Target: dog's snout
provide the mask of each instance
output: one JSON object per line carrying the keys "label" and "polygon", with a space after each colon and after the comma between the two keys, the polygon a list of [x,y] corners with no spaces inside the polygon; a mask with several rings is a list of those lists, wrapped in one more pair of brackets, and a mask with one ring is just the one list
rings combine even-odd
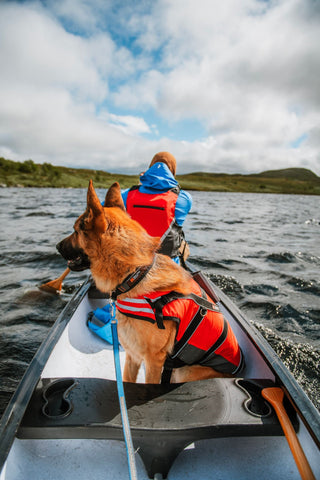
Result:
{"label": "dog's snout", "polygon": [[68,255],[69,255],[68,248],[68,243],[66,240],[68,239],[64,239],[62,240],[56,244],[56,248],[58,252],[59,252],[61,256],[67,259]]}
{"label": "dog's snout", "polygon": [[60,254],[68,263],[68,267],[72,270],[77,271],[81,271],[90,268],[90,261],[88,257],[85,253],[82,248],[81,248],[76,244],[74,244],[73,234],[68,237],[64,239],[56,244],[56,248]]}

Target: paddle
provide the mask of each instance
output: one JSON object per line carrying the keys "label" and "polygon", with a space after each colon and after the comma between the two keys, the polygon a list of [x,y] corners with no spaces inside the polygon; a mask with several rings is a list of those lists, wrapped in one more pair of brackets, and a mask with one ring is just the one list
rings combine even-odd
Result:
{"label": "paddle", "polygon": [[63,272],[61,276],[56,279],[46,283],[40,286],[39,289],[51,293],[56,293],[61,291],[63,281],[65,277],[69,274],[70,270],[68,266],[64,272]]}
{"label": "paddle", "polygon": [[285,435],[294,458],[302,479],[305,480],[316,480],[306,457],[290,420],[284,407],[283,402],[284,393],[282,389],[278,387],[271,387],[262,389],[262,395],[273,407],[277,415],[282,428]]}

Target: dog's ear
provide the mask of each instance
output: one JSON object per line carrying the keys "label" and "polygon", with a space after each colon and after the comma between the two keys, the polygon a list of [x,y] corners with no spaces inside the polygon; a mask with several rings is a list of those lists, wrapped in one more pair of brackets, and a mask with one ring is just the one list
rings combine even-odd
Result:
{"label": "dog's ear", "polygon": [[120,186],[118,182],[116,182],[110,186],[108,190],[105,198],[104,207],[116,207],[120,208],[125,211],[125,208],[124,203],[122,199]]}
{"label": "dog's ear", "polygon": [[85,220],[86,225],[89,230],[94,228],[97,232],[104,233],[107,227],[107,221],[105,217],[104,211],[100,201],[94,189],[92,180],[90,180],[88,189],[87,194],[87,208],[88,214]]}

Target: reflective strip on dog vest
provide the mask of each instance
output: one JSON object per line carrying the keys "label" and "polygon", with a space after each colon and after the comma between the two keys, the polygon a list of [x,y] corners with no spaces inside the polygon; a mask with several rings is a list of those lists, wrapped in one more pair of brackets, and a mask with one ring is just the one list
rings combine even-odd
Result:
{"label": "reflective strip on dog vest", "polygon": [[169,357],[174,367],[197,364],[208,366],[227,373],[233,373],[240,367],[242,356],[237,340],[230,326],[214,303],[204,294],[205,298],[199,297],[202,293],[198,284],[192,280],[192,287],[193,293],[185,296],[176,292],[156,292],[137,298],[118,299],[116,305],[119,312],[127,316],[157,324],[159,328],[164,328],[163,320],[172,320],[177,322],[178,326],[174,348]]}
{"label": "reflective strip on dog vest", "polygon": [[117,299],[116,305],[118,310],[125,315],[130,317],[144,320],[149,321],[152,323],[156,323],[155,316],[154,312],[147,300],[143,298],[127,298],[123,299]]}

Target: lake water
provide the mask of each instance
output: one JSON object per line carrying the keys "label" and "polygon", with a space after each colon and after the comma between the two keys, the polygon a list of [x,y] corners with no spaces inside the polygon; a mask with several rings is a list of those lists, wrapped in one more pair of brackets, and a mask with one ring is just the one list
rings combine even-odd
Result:
{"label": "lake water", "polygon": [[[320,197],[256,194],[192,192],[194,204],[184,228],[191,252],[190,261],[196,267],[200,267],[240,308],[270,343],[316,406],[320,409],[320,243]],[[86,189],[1,189],[0,191],[0,291],[1,295],[0,316],[0,416],[40,343],[46,336],[50,327],[75,290],[86,279],[87,273],[72,273],[66,278],[62,295],[50,295],[39,290],[38,286],[59,276],[67,266],[55,249],[55,244],[72,231],[73,222],[85,209]],[[98,189],[98,196],[103,200],[105,192]]]}

